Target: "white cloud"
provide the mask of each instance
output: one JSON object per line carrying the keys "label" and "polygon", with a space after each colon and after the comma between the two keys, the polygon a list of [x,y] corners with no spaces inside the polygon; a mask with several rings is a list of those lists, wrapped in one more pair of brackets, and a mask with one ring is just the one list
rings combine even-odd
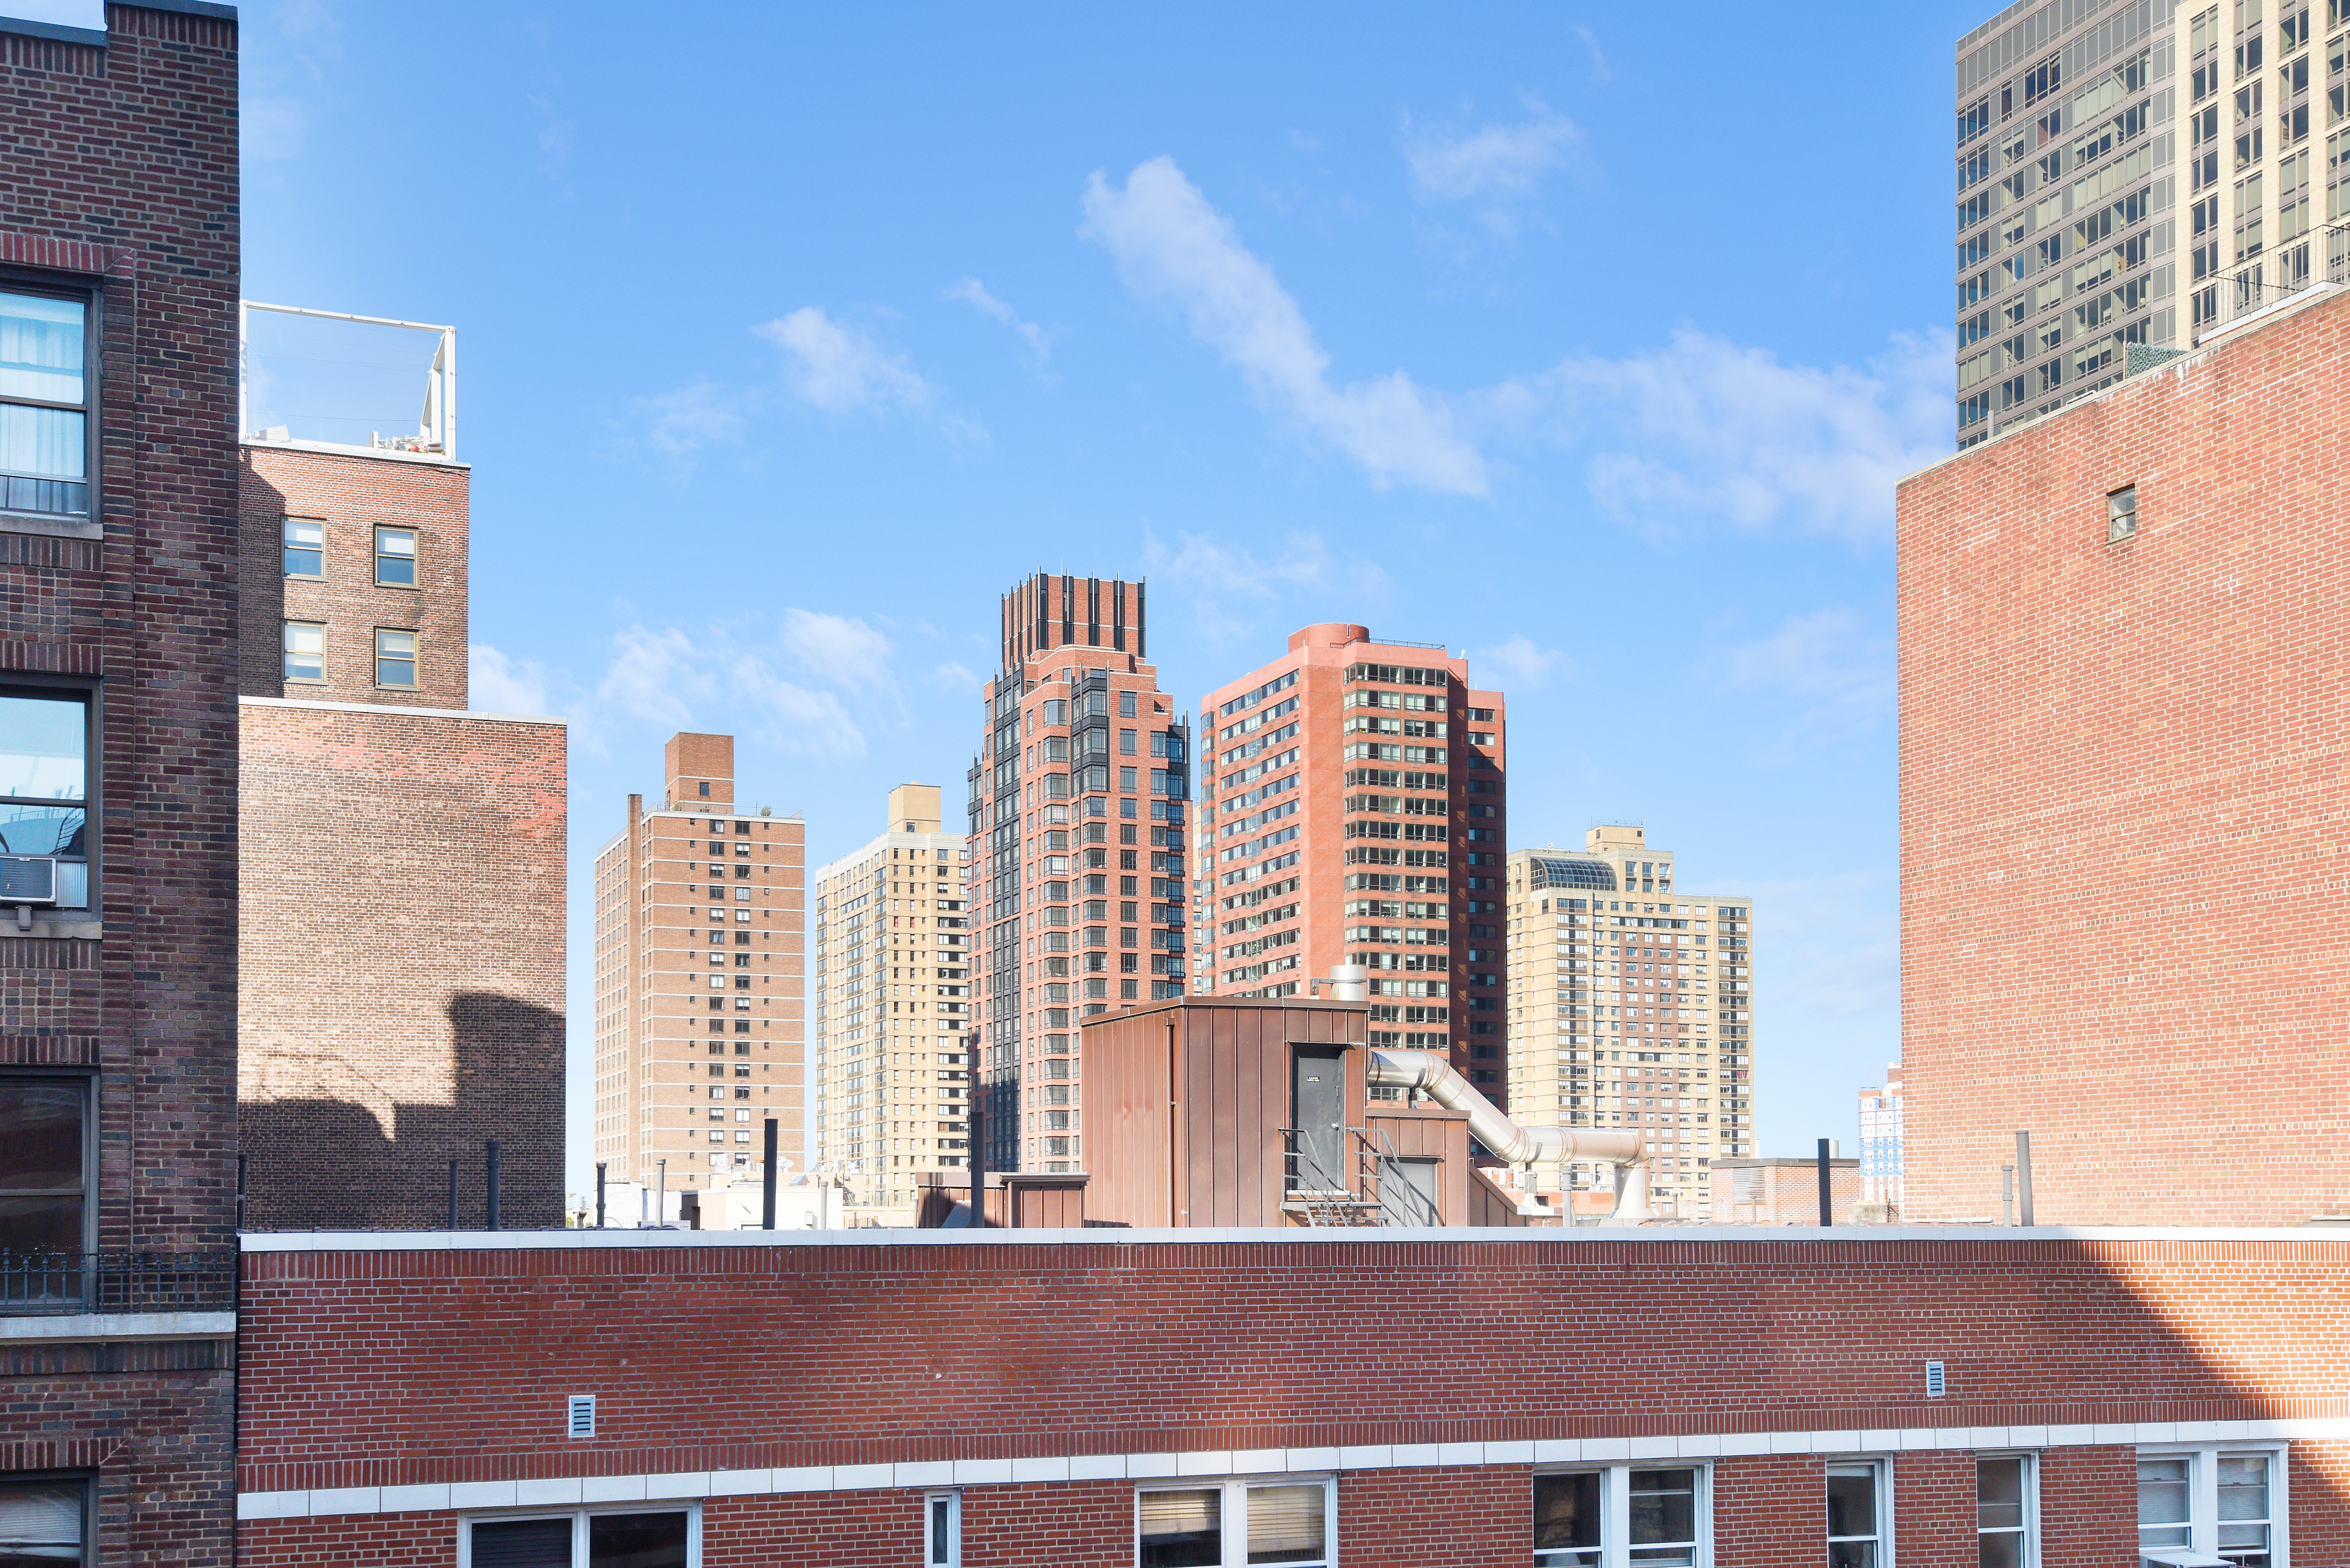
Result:
{"label": "white cloud", "polygon": [[712,680],[706,661],[686,633],[674,628],[658,632],[633,625],[615,634],[614,654],[597,690],[598,700],[643,722],[681,727],[692,721],[694,701],[712,691]]}
{"label": "white cloud", "polygon": [[1800,707],[1781,744],[1831,740],[1872,730],[1894,713],[1898,685],[1892,639],[1869,634],[1850,608],[1833,607],[1804,616],[1790,617],[1773,635],[1731,650],[1726,670],[1731,686],[1741,690],[1775,691],[1793,699]]}
{"label": "white cloud", "polygon": [[539,715],[550,712],[546,667],[535,659],[512,659],[492,645],[469,645],[469,707],[474,711],[517,715]]}
{"label": "white cloud", "polygon": [[1326,545],[1317,533],[1291,534],[1278,555],[1264,559],[1243,548],[1235,548],[1209,535],[1178,531],[1176,546],[1170,550],[1146,526],[1144,551],[1146,566],[1154,574],[1189,584],[1198,589],[1263,598],[1285,589],[1322,587],[1328,576],[1331,559]]}
{"label": "white cloud", "polygon": [[1612,70],[1593,29],[1586,26],[1578,26],[1575,30],[1586,47],[1591,57],[1595,72],[1603,85],[1613,82]]}
{"label": "white cloud", "polygon": [[1560,649],[1542,648],[1524,634],[1516,634],[1493,649],[1471,651],[1469,656],[1473,672],[1481,664],[1499,670],[1503,686],[1533,689],[1546,687],[1554,678],[1573,676],[1574,662]]}
{"label": "white cloud", "polygon": [[833,320],[820,307],[806,306],[754,328],[755,334],[778,347],[789,357],[793,389],[805,402],[829,411],[924,406],[931,399],[932,390],[901,357],[889,353],[859,328]]}
{"label": "white cloud", "polygon": [[780,677],[755,654],[741,654],[727,662],[730,691],[752,701],[765,717],[764,737],[784,750],[822,760],[842,760],[864,755],[867,748],[864,735],[836,692],[811,690]]}
{"label": "white cloud", "polygon": [[1021,319],[1008,304],[994,296],[974,277],[964,277],[947,290],[947,297],[965,302],[999,322],[1010,327],[1023,337],[1040,359],[1049,356],[1048,337],[1037,324]]}
{"label": "white cloud", "polygon": [[1581,134],[1575,125],[1530,95],[1524,102],[1531,118],[1518,125],[1486,124],[1473,131],[1460,134],[1440,130],[1415,130],[1407,122],[1403,151],[1415,190],[1424,202],[1444,202],[1521,199],[1534,193],[1544,176],[1564,164]]}
{"label": "white cloud", "polygon": [[888,639],[861,619],[792,607],[785,612],[782,645],[808,670],[835,685],[860,693],[891,687],[889,662],[893,649]]}
{"label": "white cloud", "polygon": [[983,678],[960,662],[951,660],[939,665],[932,670],[929,679],[931,684],[942,691],[955,695],[969,695],[977,692],[981,686]]}
{"label": "white cloud", "polygon": [[239,124],[241,151],[245,158],[259,161],[275,161],[292,158],[300,151],[309,126],[309,110],[302,101],[286,96],[255,96],[244,99],[240,105]]}
{"label": "white cloud", "polygon": [[1547,371],[1505,382],[1480,400],[1481,411],[1496,428],[1513,429],[1561,447],[1587,449],[1586,483],[1595,499],[1610,511],[1654,529],[1721,519],[1752,529],[1783,521],[1868,545],[1889,539],[1895,481],[1950,451],[1950,364],[1953,346],[1948,332],[1897,336],[1886,353],[1862,368],[1789,366],[1768,352],[1685,328],[1666,347],[1619,358],[1573,357]]}
{"label": "white cloud", "polygon": [[703,379],[666,393],[637,400],[638,407],[645,412],[644,441],[671,457],[688,458],[708,446],[738,443],[743,439],[750,399],[743,394]]}
{"label": "white cloud", "polygon": [[1170,159],[1163,156],[1137,166],[1120,190],[1094,172],[1084,197],[1084,234],[1109,250],[1128,287],[1141,296],[1170,298],[1182,308],[1191,333],[1240,371],[1256,396],[1357,461],[1380,489],[1399,483],[1445,493],[1481,495],[1487,490],[1484,462],[1475,447],[1455,429],[1451,412],[1440,399],[1424,392],[1400,372],[1334,389],[1327,379],[1328,358],[1299,309],[1265,264],[1242,244],[1229,219],[1213,208]]}

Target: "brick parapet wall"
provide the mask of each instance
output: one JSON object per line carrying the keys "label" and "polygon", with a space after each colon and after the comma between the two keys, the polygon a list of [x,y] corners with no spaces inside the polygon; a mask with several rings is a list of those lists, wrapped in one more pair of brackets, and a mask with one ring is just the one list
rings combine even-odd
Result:
{"label": "brick parapet wall", "polygon": [[[1995,1216],[2016,1129],[2032,1132],[2036,1216],[2043,1223],[2280,1224],[2350,1206],[2350,1051],[2342,1039],[2350,979],[2336,952],[2339,892],[2350,877],[2350,557],[2339,548],[2350,507],[2329,432],[2350,418],[2350,299],[2314,304],[1910,478],[1898,490],[1903,1038],[1908,1207],[1920,1220]],[[2107,493],[2136,486],[2137,536],[2107,543]]]}
{"label": "brick parapet wall", "polygon": [[[246,1258],[244,1490],[265,1491],[519,1478],[1027,1456],[1787,1430],[2053,1425],[2350,1416],[2350,1370],[2332,1347],[2350,1326],[2350,1242],[1559,1242],[920,1244],[260,1253]],[[1361,1336],[1440,1313],[1476,1358],[1428,1352],[1429,1372],[1399,1376],[1392,1355],[1364,1354]],[[344,1385],[316,1374],[355,1323],[400,1321],[397,1354]],[[553,1438],[564,1391],[599,1393],[598,1437],[590,1444]],[[1923,1363],[1946,1362],[1950,1397],[1924,1397]]]}
{"label": "brick parapet wall", "polygon": [[567,736],[561,723],[250,702],[244,705],[239,1056],[242,1138],[250,1161],[248,1222],[256,1229],[434,1225],[446,1222],[447,1160],[460,1158],[462,1222],[483,1222],[485,1139],[502,1140],[502,1222],[516,1228],[560,1223],[564,1142]]}

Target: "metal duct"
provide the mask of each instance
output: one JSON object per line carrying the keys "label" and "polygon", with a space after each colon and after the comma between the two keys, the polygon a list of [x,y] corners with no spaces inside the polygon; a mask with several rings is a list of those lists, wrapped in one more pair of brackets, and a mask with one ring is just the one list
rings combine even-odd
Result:
{"label": "metal duct", "polygon": [[1333,967],[1330,977],[1331,997],[1334,1001],[1360,1002],[1367,1000],[1367,969],[1363,965],[1341,964]]}
{"label": "metal duct", "polygon": [[1512,1165],[1528,1167],[1580,1158],[1612,1163],[1618,1167],[1617,1200],[1611,1218],[1627,1222],[1642,1222],[1651,1219],[1648,1157],[1638,1129],[1572,1129],[1555,1127],[1521,1127],[1488,1101],[1442,1057],[1423,1052],[1374,1049],[1369,1053],[1368,1081],[1372,1085],[1399,1087],[1426,1095],[1446,1108],[1465,1113],[1471,1135],[1496,1157]]}

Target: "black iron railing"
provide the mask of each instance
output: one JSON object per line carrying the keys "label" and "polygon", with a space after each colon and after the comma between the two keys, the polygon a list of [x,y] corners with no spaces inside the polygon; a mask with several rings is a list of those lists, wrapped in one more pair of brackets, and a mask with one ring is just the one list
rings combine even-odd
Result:
{"label": "black iron railing", "polygon": [[19,1252],[0,1251],[0,1315],[114,1313],[215,1312],[234,1310],[238,1255],[233,1248],[171,1252]]}

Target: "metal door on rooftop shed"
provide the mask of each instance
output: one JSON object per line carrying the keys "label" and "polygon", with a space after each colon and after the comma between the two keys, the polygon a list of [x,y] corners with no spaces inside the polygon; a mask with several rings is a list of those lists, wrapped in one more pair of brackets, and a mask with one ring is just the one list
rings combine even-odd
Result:
{"label": "metal door on rooftop shed", "polygon": [[1293,1047],[1293,1127],[1297,1129],[1297,1159],[1293,1186],[1310,1190],[1345,1190],[1346,1064],[1343,1048],[1299,1045]]}

